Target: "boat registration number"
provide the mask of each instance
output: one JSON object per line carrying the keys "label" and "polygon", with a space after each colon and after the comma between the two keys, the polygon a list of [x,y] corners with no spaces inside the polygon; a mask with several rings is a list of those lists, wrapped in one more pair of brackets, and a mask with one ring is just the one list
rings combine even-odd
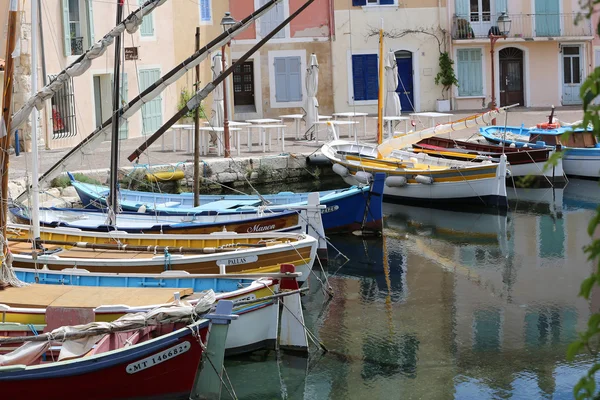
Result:
{"label": "boat registration number", "polygon": [[191,344],[187,341],[176,345],[158,353],[151,356],[135,362],[130,364],[126,368],[127,374],[133,374],[152,367],[161,363],[168,360],[178,356],[186,352],[191,348]]}
{"label": "boat registration number", "polygon": [[332,206],[326,207],[326,208],[321,210],[321,213],[324,214],[334,212],[338,210],[339,208],[339,206],[338,205],[334,205]]}

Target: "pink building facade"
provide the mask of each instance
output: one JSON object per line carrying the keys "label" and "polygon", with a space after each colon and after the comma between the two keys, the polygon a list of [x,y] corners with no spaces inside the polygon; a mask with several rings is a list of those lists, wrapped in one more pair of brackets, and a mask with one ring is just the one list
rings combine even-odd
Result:
{"label": "pink building facade", "polygon": [[[256,53],[233,74],[232,83],[233,106],[234,118],[240,120],[251,118],[277,116],[301,111],[306,97],[305,77],[311,54],[316,54],[319,65],[319,88],[317,96],[320,114],[330,114],[333,110],[333,93],[331,59],[331,44],[332,2],[328,0],[315,0],[312,4]],[[269,32],[293,13],[303,4],[304,0],[284,0],[231,43],[231,56],[234,61],[248,50]],[[229,0],[231,14],[236,20],[240,20],[265,4],[266,0]]]}

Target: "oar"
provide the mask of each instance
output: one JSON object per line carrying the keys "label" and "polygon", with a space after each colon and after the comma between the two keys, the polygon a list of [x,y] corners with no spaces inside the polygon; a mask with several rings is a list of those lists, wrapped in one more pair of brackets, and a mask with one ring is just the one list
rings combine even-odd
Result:
{"label": "oar", "polygon": [[[148,246],[138,245],[118,244],[102,243],[102,244],[86,242],[74,242],[55,240],[43,240],[42,244],[56,245],[99,250],[110,250],[131,251],[146,252],[161,253],[166,250],[181,253],[201,253],[206,254],[232,252],[234,248],[240,247],[257,248],[267,247],[265,243],[237,243],[225,245],[228,247],[206,247],[200,248],[168,246]],[[23,243],[30,242],[30,239],[20,238],[11,238],[8,242],[18,242]]]}

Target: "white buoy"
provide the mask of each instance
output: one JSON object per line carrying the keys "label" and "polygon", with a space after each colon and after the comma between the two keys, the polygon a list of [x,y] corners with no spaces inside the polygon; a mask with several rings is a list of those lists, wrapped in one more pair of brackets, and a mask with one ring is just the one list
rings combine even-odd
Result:
{"label": "white buoy", "polygon": [[366,184],[370,184],[373,180],[373,176],[371,173],[363,171],[358,171],[354,176],[354,177],[359,183]]}
{"label": "white buoy", "polygon": [[385,185],[389,187],[402,187],[406,185],[407,181],[406,177],[402,176],[388,176],[385,181]]}
{"label": "white buoy", "polygon": [[340,164],[334,164],[332,168],[335,173],[339,175],[343,178],[347,177],[349,175],[349,171],[347,168]]}
{"label": "white buoy", "polygon": [[418,183],[425,184],[432,184],[434,180],[433,179],[432,177],[428,176],[421,175],[417,175],[415,178],[415,179]]}

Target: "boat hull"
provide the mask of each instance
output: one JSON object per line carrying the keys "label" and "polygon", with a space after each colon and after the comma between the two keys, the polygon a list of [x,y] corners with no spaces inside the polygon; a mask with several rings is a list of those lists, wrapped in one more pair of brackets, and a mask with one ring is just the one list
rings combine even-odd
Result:
{"label": "boat hull", "polygon": [[[249,195],[200,195],[200,208],[193,208],[193,198],[188,194],[160,194],[122,190],[120,204],[123,210],[136,212],[143,206],[148,214],[163,216],[183,216],[189,218],[195,215],[219,215],[231,213],[250,212],[256,212],[257,206],[261,201],[260,197]],[[366,187],[358,187],[320,192],[320,204],[326,206],[322,213],[323,227],[327,233],[341,233],[356,230],[363,226],[373,229],[381,230],[383,216],[381,209],[380,195],[383,189],[383,184],[374,188]],[[105,198],[108,193],[108,187],[71,181],[85,207],[106,206]],[[285,210],[292,206],[306,206],[309,193],[301,193],[281,192],[283,193],[261,196],[270,203],[267,210],[280,211]],[[218,208],[221,202],[226,202],[227,206],[232,208]]]}
{"label": "boat hull", "polygon": [[[569,176],[576,176],[590,178],[596,178],[600,177],[600,147],[589,147],[583,148],[567,147],[563,146],[562,168],[565,174]],[[507,127],[506,132],[516,136],[505,138],[496,136],[496,133],[504,130],[504,127],[492,127],[480,128],[480,133],[485,139],[491,143],[499,144],[504,142],[508,146],[512,144],[517,147],[522,147],[526,145],[541,148],[545,147],[554,149],[554,146],[547,146],[529,143],[530,130],[525,128],[515,127]]]}
{"label": "boat hull", "polygon": [[[109,399],[165,399],[188,398],[193,385],[196,372],[202,353],[202,347],[194,335],[192,330],[186,327],[171,334],[130,347],[101,354],[69,361],[64,361],[37,366],[6,368],[0,368],[0,381],[3,397],[9,399],[72,399],[83,398],[92,400]],[[151,362],[166,353],[172,352],[177,349],[179,354],[150,366]],[[208,322],[199,325],[201,339],[205,340],[208,329]],[[132,372],[135,366],[143,365],[144,360],[147,367]]]}

